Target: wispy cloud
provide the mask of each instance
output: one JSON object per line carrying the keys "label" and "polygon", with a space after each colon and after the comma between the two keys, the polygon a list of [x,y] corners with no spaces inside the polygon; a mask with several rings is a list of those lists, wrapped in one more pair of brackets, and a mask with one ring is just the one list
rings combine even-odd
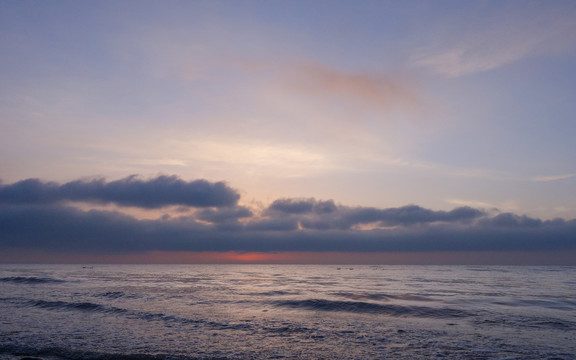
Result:
{"label": "wispy cloud", "polygon": [[469,206],[479,208],[495,208],[497,207],[493,204],[482,201],[472,200],[459,199],[451,198],[453,199],[449,199],[445,200],[447,203],[455,205],[464,206]]}
{"label": "wispy cloud", "polygon": [[168,165],[169,166],[188,166],[189,164],[185,161],[179,159],[161,158],[145,158],[143,159],[135,159],[132,161],[134,164],[138,164],[156,166]]}
{"label": "wispy cloud", "polygon": [[564,174],[562,175],[540,176],[532,178],[532,181],[537,182],[545,182],[561,180],[567,179],[571,178],[576,177],[576,174]]}
{"label": "wispy cloud", "polygon": [[489,203],[484,201],[463,199],[452,198],[444,200],[445,202],[453,205],[462,206],[467,206],[476,208],[489,209],[493,209],[499,211],[515,211],[519,210],[518,205],[513,201],[507,201],[496,203]]}
{"label": "wispy cloud", "polygon": [[224,167],[231,169],[243,169],[243,172],[257,176],[280,177],[289,178],[311,176],[333,169],[337,166],[332,163],[330,156],[316,147],[293,143],[246,138],[222,137],[221,138],[203,139],[192,141],[172,141],[172,149],[177,149],[182,157],[192,163],[201,163],[205,166]]}
{"label": "wispy cloud", "polygon": [[478,14],[467,14],[463,16],[464,20],[458,22],[452,21],[447,32],[442,34],[442,39],[435,40],[431,44],[419,49],[419,53],[412,58],[412,66],[425,68],[449,77],[456,77],[499,68],[530,56],[552,54],[576,44],[576,9],[569,4],[560,2],[552,3],[547,2],[535,7],[528,6],[521,9],[514,7],[502,7],[494,10],[494,14],[488,17],[490,21]]}
{"label": "wispy cloud", "polygon": [[300,90],[311,96],[330,98],[358,106],[370,107],[373,111],[388,113],[395,111],[403,111],[414,112],[424,104],[415,83],[398,74],[380,75],[343,71],[321,63],[301,62],[288,67],[283,72],[290,82]]}

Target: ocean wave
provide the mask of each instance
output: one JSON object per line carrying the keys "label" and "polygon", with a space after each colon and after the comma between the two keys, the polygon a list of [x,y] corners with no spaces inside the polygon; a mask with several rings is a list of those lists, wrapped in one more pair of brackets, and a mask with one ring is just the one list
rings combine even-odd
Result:
{"label": "ocean wave", "polygon": [[373,293],[362,293],[342,292],[333,292],[332,295],[346,298],[356,300],[367,300],[386,301],[390,301],[393,297],[389,295],[385,294]]}
{"label": "ocean wave", "polygon": [[529,322],[528,325],[529,327],[542,328],[549,328],[561,330],[572,330],[570,331],[576,330],[576,323],[571,321],[556,319],[540,319]]}
{"label": "ocean wave", "polygon": [[363,293],[341,292],[334,292],[333,295],[347,298],[355,300],[364,300],[387,301],[394,300],[417,301],[436,301],[435,299],[428,297],[418,295],[410,294],[393,295],[389,294],[377,293]]}
{"label": "ocean wave", "polygon": [[283,334],[304,333],[312,333],[316,331],[314,330],[306,327],[294,325],[295,324],[286,324],[288,325],[273,327],[264,327],[263,330],[270,333],[277,334]]}
{"label": "ocean wave", "polygon": [[157,320],[184,323],[196,323],[199,321],[188,319],[175,317],[160,313],[154,313],[138,311],[104,305],[88,302],[72,302],[56,301],[34,300],[28,300],[27,305],[35,307],[50,310],[79,311],[84,312],[89,312],[105,314],[124,315],[131,318],[137,318],[142,320],[151,321]]}
{"label": "ocean wave", "polygon": [[16,283],[23,284],[36,284],[57,283],[62,283],[66,281],[62,280],[44,277],[2,277],[4,278],[0,278],[0,282]]}
{"label": "ocean wave", "polygon": [[[94,360],[195,360],[206,359],[205,357],[183,356],[164,354],[132,353],[104,353],[98,352],[80,351],[68,348],[60,347],[54,347],[36,348],[32,346],[12,345],[13,344],[0,345],[0,359],[4,355],[24,359],[28,358],[47,359],[71,359]],[[227,360],[227,357],[217,357],[221,360]]]}
{"label": "ocean wave", "polygon": [[185,325],[205,326],[212,329],[219,330],[247,330],[253,326],[245,323],[223,322],[218,322],[201,319],[195,319],[185,318],[173,315],[167,315],[163,313],[157,313],[131,310],[127,309],[114,307],[88,302],[72,302],[56,301],[34,300],[27,300],[26,305],[49,310],[72,311],[78,311],[91,313],[95,313],[119,316],[117,315],[125,316],[132,319],[137,319],[147,321],[159,321],[167,324],[174,323]]}
{"label": "ocean wave", "polygon": [[109,292],[100,293],[92,295],[97,298],[116,299],[124,298],[133,299],[138,299],[142,298],[142,295],[132,294],[128,294],[124,292],[120,291],[107,291]]}
{"label": "ocean wave", "polygon": [[576,301],[571,299],[540,300],[538,299],[515,299],[511,300],[506,300],[494,301],[493,304],[514,307],[539,307],[558,310],[570,311],[574,311],[576,308]]}
{"label": "ocean wave", "polygon": [[108,313],[123,314],[129,310],[114,307],[110,307],[98,304],[87,302],[70,302],[56,301],[34,300],[29,300],[28,305],[35,307],[46,309],[66,310],[70,310],[90,312]]}
{"label": "ocean wave", "polygon": [[126,296],[127,295],[123,292],[119,291],[109,291],[111,292],[107,292],[94,295],[97,297],[99,297],[112,299],[116,299],[121,298]]}
{"label": "ocean wave", "polygon": [[459,318],[474,315],[462,310],[447,308],[437,308],[417,306],[384,305],[374,303],[355,301],[335,301],[320,299],[307,299],[305,300],[292,300],[276,301],[272,303],[276,306],[318,311],[359,313],[382,314],[393,316],[437,318]]}
{"label": "ocean wave", "polygon": [[505,317],[483,319],[473,322],[477,325],[496,326],[500,327],[504,326],[518,329],[525,328],[548,330],[551,329],[565,331],[576,331],[576,322],[568,320],[555,318],[532,317],[516,316],[509,316]]}
{"label": "ocean wave", "polygon": [[298,295],[299,293],[300,292],[292,291],[276,290],[274,291],[260,292],[242,293],[242,295],[255,296],[279,296],[294,295]]}

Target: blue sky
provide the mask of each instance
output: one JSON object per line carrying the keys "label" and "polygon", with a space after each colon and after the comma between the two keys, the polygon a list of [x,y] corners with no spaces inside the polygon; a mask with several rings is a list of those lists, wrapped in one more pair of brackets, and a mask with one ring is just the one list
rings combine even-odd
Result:
{"label": "blue sky", "polygon": [[[576,4],[572,1],[414,1],[408,2],[386,1],[123,1],[75,2],[5,1],[0,4],[0,171],[5,210],[12,213],[14,202],[9,195],[19,181],[34,178],[43,186],[55,182],[58,186],[79,180],[113,182],[138,174],[143,182],[174,175],[187,184],[202,179],[212,183],[224,182],[238,194],[238,202],[231,205],[251,212],[241,223],[246,226],[288,217],[266,211],[276,200],[334,201],[340,221],[353,209],[399,209],[411,205],[434,212],[449,212],[467,206],[485,214],[472,227],[506,213],[546,222],[558,218],[568,222],[576,217],[575,107],[576,101]],[[43,210],[61,211],[50,206],[65,206],[88,215],[91,209],[134,217],[135,221],[187,214],[191,222],[211,225],[193,204],[186,212],[172,203],[153,210],[93,196],[80,200],[59,194],[58,205],[43,203]],[[287,216],[301,228],[308,219],[297,219]]]}

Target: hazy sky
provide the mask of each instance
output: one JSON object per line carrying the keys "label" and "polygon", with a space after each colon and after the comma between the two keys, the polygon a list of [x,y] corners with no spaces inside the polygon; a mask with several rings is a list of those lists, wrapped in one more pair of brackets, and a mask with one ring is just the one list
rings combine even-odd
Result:
{"label": "hazy sky", "polygon": [[53,260],[96,253],[105,260],[115,256],[173,256],[200,252],[238,254],[253,253],[299,256],[337,254],[378,254],[393,262],[390,254],[412,254],[414,263],[433,253],[437,262],[451,262],[439,254],[477,254],[515,252],[521,259],[576,251],[576,19],[575,1],[92,1],[4,1],[0,2],[0,247],[6,251],[0,261],[40,261],[41,253],[51,253]]}

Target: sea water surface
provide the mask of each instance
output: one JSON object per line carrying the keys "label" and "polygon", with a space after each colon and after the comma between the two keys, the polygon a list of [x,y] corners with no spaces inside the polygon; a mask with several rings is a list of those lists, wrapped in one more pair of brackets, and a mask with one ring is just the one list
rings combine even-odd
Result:
{"label": "sea water surface", "polygon": [[417,266],[255,265],[0,265],[0,359],[20,359],[26,357],[49,359],[558,359],[576,359],[576,267]]}

